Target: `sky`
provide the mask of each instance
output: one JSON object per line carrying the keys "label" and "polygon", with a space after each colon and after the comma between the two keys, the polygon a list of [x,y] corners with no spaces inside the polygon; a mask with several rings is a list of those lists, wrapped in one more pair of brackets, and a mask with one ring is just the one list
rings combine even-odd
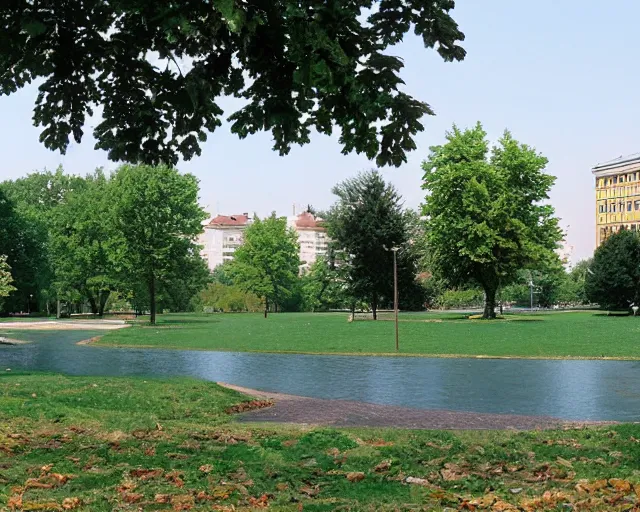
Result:
{"label": "sky", "polygon": [[[481,121],[491,140],[496,140],[508,128],[517,140],[534,147],[550,160],[546,171],[558,178],[550,197],[573,249],[573,262],[591,255],[595,245],[594,181],[590,169],[597,163],[640,151],[640,73],[637,22],[640,17],[640,3],[636,0],[613,0],[609,2],[566,0],[515,1],[511,0],[457,0],[453,15],[466,37],[463,45],[469,54],[462,63],[444,63],[435,51],[425,49],[421,40],[412,34],[387,52],[404,58],[405,67],[402,73],[406,92],[431,105],[437,116],[424,118],[425,131],[417,136],[417,148],[402,167],[381,169],[386,179],[396,186],[408,207],[418,208],[423,199],[421,162],[429,155],[429,146],[442,144],[446,132],[454,123],[463,128]],[[211,214],[257,213],[260,217],[275,211],[282,215],[290,215],[294,204],[326,209],[334,202],[330,189],[336,183],[376,166],[361,155],[342,155],[337,133],[331,136],[315,135],[309,145],[293,148],[285,158],[272,151],[271,134],[258,134],[241,141],[223,124],[202,147],[202,156],[179,164],[180,171],[194,173],[200,180],[201,202]],[[63,166],[68,173],[85,174],[99,166],[113,170],[118,164],[108,161],[105,152],[95,151],[89,121],[82,144],[72,144],[65,155],[49,151],[38,142],[40,129],[32,126],[32,109],[38,90],[32,85],[9,97],[0,97],[0,154],[3,160],[0,180],[18,178],[30,172]]]}

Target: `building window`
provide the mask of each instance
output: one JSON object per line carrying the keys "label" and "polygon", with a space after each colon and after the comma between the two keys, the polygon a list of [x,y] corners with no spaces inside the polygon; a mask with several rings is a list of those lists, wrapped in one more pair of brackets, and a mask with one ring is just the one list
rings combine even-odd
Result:
{"label": "building window", "polygon": [[632,210],[632,203],[633,202],[629,201],[627,203],[627,212],[631,212]]}
{"label": "building window", "polygon": [[614,177],[613,178],[613,184],[617,184],[618,182],[618,177],[616,176]]}
{"label": "building window", "polygon": [[640,200],[636,200],[634,203],[634,208],[636,211],[640,210]]}
{"label": "building window", "polygon": [[610,213],[616,213],[616,204],[614,203],[613,202],[610,206]]}
{"label": "building window", "polygon": [[621,176],[620,177],[620,183],[624,183],[625,180],[625,176],[623,175]]}

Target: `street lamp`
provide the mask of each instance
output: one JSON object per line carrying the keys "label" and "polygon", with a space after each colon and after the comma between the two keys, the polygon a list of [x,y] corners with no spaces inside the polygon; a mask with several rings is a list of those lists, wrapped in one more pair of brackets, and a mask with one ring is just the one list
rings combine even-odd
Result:
{"label": "street lamp", "polygon": [[30,299],[28,302],[28,315],[30,315],[30,307],[33,296],[33,294],[31,294],[29,295]]}
{"label": "street lamp", "polygon": [[393,264],[394,286],[394,304],[395,326],[395,342],[396,352],[400,351],[399,350],[399,330],[398,307],[398,290],[397,267],[397,252],[399,251],[399,247],[395,246],[390,249],[383,245],[383,248],[388,251],[393,251]]}

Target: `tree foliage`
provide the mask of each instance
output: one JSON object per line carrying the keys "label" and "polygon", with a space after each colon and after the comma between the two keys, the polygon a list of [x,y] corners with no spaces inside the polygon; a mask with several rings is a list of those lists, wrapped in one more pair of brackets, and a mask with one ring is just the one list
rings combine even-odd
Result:
{"label": "tree foliage", "polygon": [[402,60],[385,52],[413,29],[427,48],[435,48],[445,61],[462,60],[466,53],[457,43],[465,38],[450,14],[454,0],[336,0],[331,2],[196,0],[181,1],[155,0],[4,0],[0,7],[0,94],[12,94],[33,80],[40,83],[34,111],[35,124],[43,127],[40,138],[46,147],[65,153],[71,138],[80,143],[87,119],[99,107],[102,117],[93,130],[97,148],[107,151],[110,159],[118,161],[175,164],[180,156],[186,160],[201,153],[200,144],[222,123],[224,113],[218,101],[224,95],[244,99],[244,106],[227,117],[232,131],[242,138],[262,130],[272,132],[275,150],[286,155],[292,144],[308,144],[312,129],[329,135],[335,126],[340,130],[343,153],[357,151],[377,160],[378,165],[399,165],[406,161],[406,152],[415,149],[414,135],[424,129],[419,118],[432,112],[430,106],[400,91]]}
{"label": "tree foliage", "polygon": [[74,188],[61,203],[56,206],[50,221],[51,257],[54,269],[54,285],[57,297],[61,298],[67,296],[69,292],[75,291],[88,301],[93,314],[102,315],[110,293],[117,288],[117,280],[113,267],[113,248],[117,242],[118,234],[113,225],[111,212],[112,204],[109,195],[109,179],[100,169],[78,182]]}
{"label": "tree foliage", "polygon": [[231,267],[231,273],[234,283],[244,291],[252,293],[264,300],[265,311],[265,319],[271,305],[277,310],[293,292],[298,279],[299,261],[299,247],[296,233],[287,227],[285,218],[278,218],[274,215],[263,220],[255,218],[244,234],[244,243],[236,249]]}
{"label": "tree foliage", "polygon": [[329,257],[318,257],[314,263],[305,274],[301,277],[302,307],[305,311],[325,311],[332,308],[341,308],[350,306],[349,297],[346,290],[343,273],[344,268],[336,265],[335,258],[330,253]]}
{"label": "tree foliage", "polygon": [[3,299],[16,289],[12,284],[13,282],[13,278],[11,274],[11,268],[7,262],[7,255],[0,255],[0,308],[2,305]]}
{"label": "tree foliage", "polygon": [[46,249],[47,233],[42,224],[37,223],[9,197],[8,188],[5,183],[0,189],[0,253],[7,258],[6,262],[11,268],[15,290],[3,301],[2,308],[6,311],[28,311],[32,295],[38,301],[39,291],[48,286],[48,268],[46,256]]}
{"label": "tree foliage", "polygon": [[585,292],[591,302],[597,303],[603,308],[611,310],[628,310],[632,304],[640,305],[640,237],[637,233],[626,230],[622,230],[612,235],[597,248],[594,254],[593,262],[586,273]]}
{"label": "tree foliage", "polygon": [[207,216],[198,203],[198,183],[196,178],[189,174],[182,175],[175,169],[164,166],[153,167],[144,165],[134,166],[126,165],[119,168],[113,177],[110,198],[113,204],[114,228],[120,233],[119,242],[114,258],[119,266],[122,278],[132,289],[144,287],[148,290],[151,323],[155,323],[156,309],[156,295],[162,286],[184,274],[185,269],[200,255],[195,240],[201,230],[201,222]]}
{"label": "tree foliage", "polygon": [[414,254],[410,247],[411,235],[410,218],[403,210],[401,197],[392,185],[386,183],[378,171],[363,172],[353,179],[345,180],[334,187],[333,193],[339,198],[328,214],[327,225],[328,233],[332,240],[345,271],[344,281],[349,293],[354,299],[367,301],[371,307],[374,319],[377,318],[377,311],[383,297],[393,303],[393,257],[392,248],[397,247],[401,249],[397,252],[399,289],[404,292],[414,285],[417,272]]}
{"label": "tree foliage", "polygon": [[427,192],[423,213],[428,217],[428,240],[435,269],[454,286],[476,284],[482,287],[486,296],[484,318],[494,318],[496,294],[500,287],[507,285],[516,279],[520,268],[534,269],[557,257],[554,252],[562,236],[552,207],[544,203],[555,178],[543,172],[548,160],[528,146],[518,143],[507,131],[490,153],[485,131],[479,123],[474,128],[462,131],[456,127],[446,135],[447,141],[445,145],[432,147],[428,160],[423,163],[424,177],[424,188]]}

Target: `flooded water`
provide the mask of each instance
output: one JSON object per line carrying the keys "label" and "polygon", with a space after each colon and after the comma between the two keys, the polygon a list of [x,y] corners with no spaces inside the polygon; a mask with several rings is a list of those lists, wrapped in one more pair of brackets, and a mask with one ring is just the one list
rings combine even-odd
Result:
{"label": "flooded water", "polygon": [[591,361],[448,359],[410,357],[324,356],[113,348],[75,345],[77,341],[99,334],[95,332],[71,331],[20,332],[19,338],[33,340],[31,344],[16,346],[0,346],[0,372],[6,369],[47,371],[78,375],[137,376],[157,377],[188,376],[214,381],[221,381],[257,389],[321,398],[344,399],[428,409],[442,409],[458,411],[552,416],[572,420],[601,420],[640,421],[640,361]]}

